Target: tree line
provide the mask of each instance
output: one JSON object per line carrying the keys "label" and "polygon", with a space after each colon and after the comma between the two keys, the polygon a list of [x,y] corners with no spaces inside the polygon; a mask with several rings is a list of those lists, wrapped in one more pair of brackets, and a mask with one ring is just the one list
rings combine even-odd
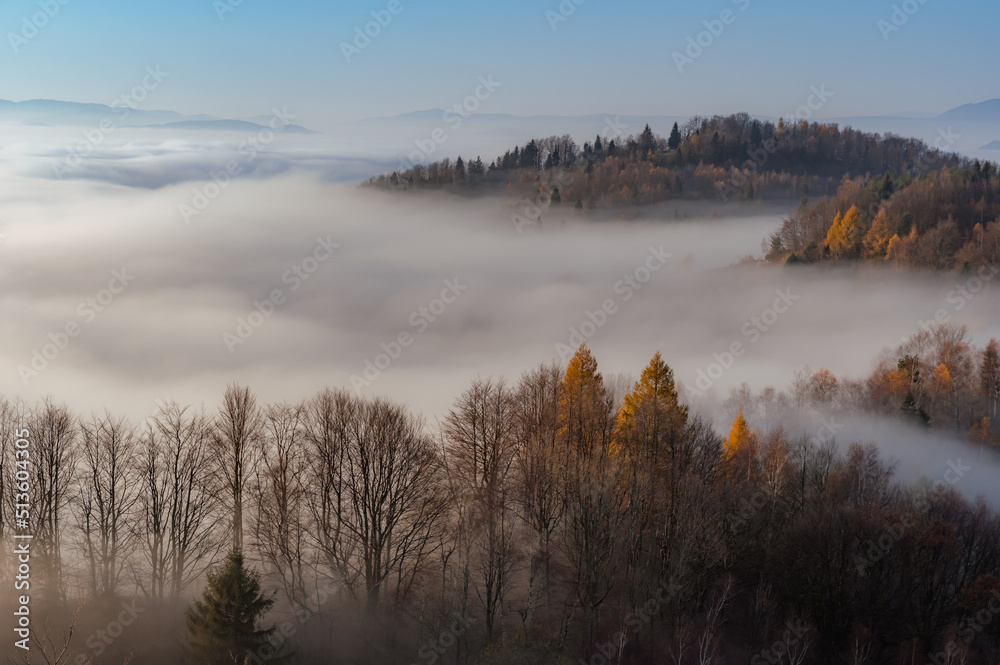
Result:
{"label": "tree line", "polygon": [[[79,601],[85,600],[69,649],[46,662],[142,663],[211,662],[369,663],[853,663],[998,662],[1000,646],[1000,515],[986,503],[965,501],[950,481],[927,480],[904,486],[872,442],[837,443],[833,432],[796,435],[782,427],[806,412],[842,413],[861,408],[964,436],[996,413],[1000,367],[995,340],[976,350],[962,330],[943,325],[884,355],[866,380],[839,380],[826,370],[798,375],[788,391],[734,392],[720,408],[733,429],[723,438],[685,393],[658,352],[634,383],[606,378],[585,344],[565,366],[542,364],[513,382],[500,378],[475,379],[433,426],[399,403],[331,388],[300,403],[260,404],[249,387],[229,385],[216,412],[170,403],[141,425],[107,412],[79,418],[51,398],[30,406],[13,399],[0,402],[0,542],[15,530],[14,430],[30,430],[34,547],[32,592],[37,621],[55,648]],[[14,567],[5,548],[0,583],[10,589]],[[122,606],[132,602],[134,627],[122,629]],[[205,629],[241,625],[238,640]],[[978,445],[989,455],[997,437],[988,431]]]}
{"label": "tree line", "polygon": [[986,271],[984,277],[992,277],[1000,266],[1000,173],[993,163],[976,161],[958,168],[943,167],[913,176],[908,172],[887,172],[880,176],[845,179],[834,195],[823,198],[810,207],[804,205],[786,219],[779,230],[771,236],[767,259],[774,261],[802,262],[867,260],[924,269],[956,269],[964,271]]}
{"label": "tree line", "polygon": [[844,178],[910,173],[914,175],[946,167],[959,168],[967,165],[963,158],[931,148],[920,140],[869,133],[826,123],[763,121],[741,113],[728,116],[693,117],[681,126],[675,122],[666,138],[657,134],[648,125],[637,135],[611,137],[599,135],[581,147],[568,135],[533,139],[485,163],[480,155],[473,161],[448,158],[371,178],[366,185],[393,191],[440,189],[448,191],[474,193],[482,189],[511,188],[519,194],[535,192],[553,182],[569,183],[552,187],[552,201],[588,208],[648,204],[666,200],[719,198],[726,200],[796,199],[802,200],[835,194]]}

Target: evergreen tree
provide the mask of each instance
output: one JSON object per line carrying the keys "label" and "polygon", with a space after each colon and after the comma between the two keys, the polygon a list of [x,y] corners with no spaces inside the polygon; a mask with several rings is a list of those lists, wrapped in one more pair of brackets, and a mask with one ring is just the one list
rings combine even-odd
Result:
{"label": "evergreen tree", "polygon": [[466,173],[465,165],[463,160],[460,155],[456,161],[454,170],[455,174],[455,182],[464,181]]}
{"label": "evergreen tree", "polygon": [[996,420],[998,400],[1000,402],[1000,346],[995,338],[990,340],[983,353],[981,369],[981,383],[984,395],[992,406],[992,418]]}
{"label": "evergreen tree", "polygon": [[671,150],[675,150],[680,147],[682,141],[681,136],[679,129],[678,124],[675,122],[671,131],[670,135],[668,139],[668,148]]}
{"label": "evergreen tree", "polygon": [[520,166],[523,168],[533,168],[537,170],[541,165],[540,162],[540,152],[536,142],[533,138],[524,148],[521,152]]}
{"label": "evergreen tree", "polygon": [[655,152],[656,148],[656,139],[649,125],[646,124],[639,138],[639,153],[641,158],[646,158],[651,152]]}
{"label": "evergreen tree", "polygon": [[261,594],[259,573],[245,566],[243,554],[234,547],[220,567],[208,574],[208,584],[201,599],[187,609],[186,618],[189,634],[189,645],[194,661],[200,665],[220,665],[243,662],[255,656],[261,658],[274,653],[269,641],[275,629],[257,630],[256,623],[270,608],[274,601]]}
{"label": "evergreen tree", "polygon": [[751,126],[750,139],[750,146],[755,148],[760,146],[762,142],[761,126],[759,122],[755,120]]}

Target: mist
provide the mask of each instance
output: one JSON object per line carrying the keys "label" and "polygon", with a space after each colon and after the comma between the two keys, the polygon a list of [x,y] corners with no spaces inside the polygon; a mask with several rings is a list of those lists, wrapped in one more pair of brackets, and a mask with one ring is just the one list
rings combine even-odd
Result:
{"label": "mist", "polygon": [[[989,280],[976,293],[955,297],[968,278],[887,270],[736,265],[760,246],[795,204],[669,203],[616,216],[553,205],[532,225],[520,228],[510,220],[517,204],[510,199],[420,195],[389,196],[337,182],[335,160],[323,158],[323,169],[279,151],[259,163],[293,162],[289,168],[248,170],[220,188],[211,179],[167,178],[156,187],[136,185],[133,158],[161,173],[184,153],[184,173],[209,173],[233,157],[232,146],[211,145],[196,153],[182,146],[127,145],[83,163],[87,176],[59,179],[40,174],[53,149],[5,166],[0,273],[4,282],[0,392],[32,399],[51,394],[80,412],[110,408],[140,419],[154,411],[158,400],[213,404],[231,380],[251,384],[267,400],[296,400],[327,386],[342,386],[407,402],[430,419],[443,414],[468,381],[477,376],[516,376],[544,361],[562,360],[585,339],[607,374],[636,373],[660,349],[683,385],[695,392],[724,394],[741,383],[784,386],[803,365],[856,376],[867,372],[880,350],[917,331],[941,309],[950,321],[967,327],[977,344],[1000,334],[998,290]],[[80,327],[53,359],[36,358],[70,323]],[[103,307],[100,294],[123,268],[128,284]],[[126,159],[131,177],[117,180],[108,164]],[[410,343],[393,352],[401,334],[410,335]],[[209,205],[200,211],[194,205],[200,192]],[[277,289],[281,303],[265,303]],[[734,343],[743,351],[728,360]]]}

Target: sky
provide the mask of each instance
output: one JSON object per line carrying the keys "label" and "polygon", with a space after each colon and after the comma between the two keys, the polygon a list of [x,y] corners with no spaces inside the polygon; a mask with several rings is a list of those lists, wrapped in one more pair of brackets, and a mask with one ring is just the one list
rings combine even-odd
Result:
{"label": "sky", "polygon": [[[747,112],[762,115],[787,115],[806,101],[814,85],[835,93],[817,114],[817,118],[942,111],[999,96],[994,64],[1000,55],[994,29],[1000,22],[1000,6],[992,0],[947,3],[942,0],[803,2],[799,0],[717,0],[686,2],[581,0],[517,0],[489,3],[454,0],[367,0],[360,2],[233,0],[174,0],[170,3],[99,0],[9,0],[0,7],[4,44],[0,45],[0,99],[20,100],[36,98],[108,103],[140,83],[149,65],[170,74],[142,106],[234,118],[267,114],[275,105],[286,106],[311,126],[450,106],[474,92],[480,76],[502,84],[479,112],[566,115],[602,114],[675,115]],[[379,17],[385,25],[370,25],[367,43],[356,34]]]}

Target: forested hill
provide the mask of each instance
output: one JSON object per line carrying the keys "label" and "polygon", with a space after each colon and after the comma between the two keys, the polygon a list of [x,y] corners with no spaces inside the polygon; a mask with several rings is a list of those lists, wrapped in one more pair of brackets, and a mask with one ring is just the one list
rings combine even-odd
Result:
{"label": "forested hill", "polygon": [[968,165],[961,157],[931,148],[920,140],[867,133],[833,124],[765,122],[742,113],[729,116],[694,117],[681,127],[676,122],[666,138],[657,134],[647,125],[640,134],[626,137],[598,137],[580,147],[567,135],[535,139],[493,158],[445,159],[429,164],[403,164],[409,168],[372,178],[367,185],[392,190],[435,189],[474,193],[500,188],[522,194],[547,190],[554,202],[590,208],[653,203],[673,199],[719,199],[724,200],[801,199],[835,194],[845,177],[918,174],[943,168],[957,169]]}
{"label": "forested hill", "polygon": [[783,222],[781,229],[771,237],[768,259],[774,261],[802,262],[866,260],[920,268],[978,271],[983,276],[996,274],[1000,268],[1000,175],[994,163],[975,163],[958,168],[944,168],[923,173],[914,178],[907,174],[845,180],[834,196],[823,198],[812,206],[803,205]]}

